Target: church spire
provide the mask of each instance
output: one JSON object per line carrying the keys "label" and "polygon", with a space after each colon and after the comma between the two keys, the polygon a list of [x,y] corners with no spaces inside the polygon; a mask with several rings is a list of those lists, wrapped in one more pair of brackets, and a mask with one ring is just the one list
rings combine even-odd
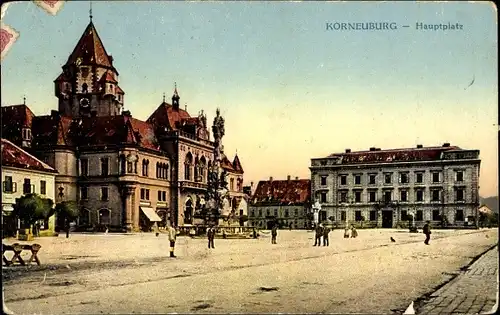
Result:
{"label": "church spire", "polygon": [[180,97],[177,90],[177,85],[175,81],[174,89],[174,93],[172,97],[172,103],[174,110],[178,110],[179,108],[179,103]]}
{"label": "church spire", "polygon": [[90,5],[89,14],[90,22],[92,22],[92,16],[93,18],[92,13],[92,1],[90,1]]}

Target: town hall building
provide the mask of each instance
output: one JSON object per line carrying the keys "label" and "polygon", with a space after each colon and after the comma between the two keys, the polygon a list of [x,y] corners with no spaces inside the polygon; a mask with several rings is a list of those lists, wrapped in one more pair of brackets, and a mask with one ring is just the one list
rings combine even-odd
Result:
{"label": "town hall building", "polygon": [[[79,226],[131,231],[148,230],[154,222],[164,226],[169,222],[181,226],[202,223],[201,211],[207,187],[207,175],[214,158],[214,144],[211,140],[206,116],[202,111],[194,117],[180,107],[180,97],[176,85],[170,103],[163,100],[145,122],[133,117],[131,111],[123,111],[126,93],[119,85],[119,74],[113,63],[113,57],[108,54],[91,20],[54,82],[56,96],[58,100],[58,110],[53,110],[50,115],[36,116],[26,104],[2,107],[2,136],[28,151],[58,171],[55,181],[55,201],[76,200],[80,208]],[[223,153],[221,165],[228,175],[230,199],[228,203],[233,211],[239,214],[244,213],[239,208],[243,203],[243,167],[237,155],[231,161]]]}

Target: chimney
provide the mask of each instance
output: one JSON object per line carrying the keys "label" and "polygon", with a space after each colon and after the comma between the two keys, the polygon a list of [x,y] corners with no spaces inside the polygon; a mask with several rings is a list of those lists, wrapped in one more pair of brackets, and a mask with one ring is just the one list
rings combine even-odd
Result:
{"label": "chimney", "polygon": [[290,181],[291,180],[291,176],[289,174],[287,177],[287,181]]}
{"label": "chimney", "polygon": [[351,153],[351,149],[345,149],[345,153]]}
{"label": "chimney", "polygon": [[369,151],[376,151],[376,148],[375,147],[371,147],[370,146]]}
{"label": "chimney", "polygon": [[417,148],[423,148],[423,145],[421,144],[417,144]]}
{"label": "chimney", "polygon": [[269,177],[269,181],[272,182],[273,181],[273,177]]}
{"label": "chimney", "polygon": [[124,112],[123,110],[122,115],[128,117],[132,117],[131,114],[132,113],[128,110],[125,111]]}
{"label": "chimney", "polygon": [[450,143],[445,143],[444,142],[443,147],[450,147]]}
{"label": "chimney", "polygon": [[299,180],[299,177],[295,177],[295,180]]}

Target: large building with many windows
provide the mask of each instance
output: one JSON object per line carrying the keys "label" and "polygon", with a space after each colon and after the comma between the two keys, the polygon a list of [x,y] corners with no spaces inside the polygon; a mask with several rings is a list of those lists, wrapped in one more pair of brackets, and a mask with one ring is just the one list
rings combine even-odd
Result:
{"label": "large building with many windows", "polygon": [[315,158],[311,160],[311,180],[313,201],[321,203],[320,221],[328,221],[339,226],[350,224],[377,227],[389,227],[406,226],[412,218],[418,227],[428,221],[434,226],[457,226],[473,225],[477,220],[477,212],[479,201],[478,183],[480,166],[479,151],[462,149],[445,142],[442,146],[426,147],[419,145],[415,148],[381,150],[377,148],[371,148],[367,151],[352,152],[347,148],[344,153],[336,153],[324,158]]}
{"label": "large building with many windows", "polygon": [[[124,110],[125,94],[118,81],[118,72],[114,66],[112,56],[107,53],[92,21],[90,22],[55,80],[55,95],[58,100],[58,109],[49,115],[35,116],[26,104],[2,107],[2,135],[30,152],[57,170],[55,201],[76,200],[80,207],[79,226],[91,228],[107,228],[121,230],[148,230],[155,221],[164,226],[168,221],[181,226],[203,223],[202,209],[207,188],[207,175],[214,158],[214,144],[211,140],[206,116],[202,111],[195,116],[189,114],[186,107],[180,108],[180,97],[176,85],[169,105],[165,99],[145,121],[133,117],[130,111]],[[237,155],[231,160],[223,153],[222,167],[228,173],[229,191],[228,211],[240,214],[243,206],[243,168]]]}
{"label": "large building with many windows", "polygon": [[282,228],[304,229],[310,227],[311,202],[310,204],[311,190],[310,180],[297,178],[293,179],[289,175],[286,180],[275,180],[271,177],[266,181],[259,181],[254,193],[250,199],[249,208],[249,226],[260,228],[269,229],[276,223]]}

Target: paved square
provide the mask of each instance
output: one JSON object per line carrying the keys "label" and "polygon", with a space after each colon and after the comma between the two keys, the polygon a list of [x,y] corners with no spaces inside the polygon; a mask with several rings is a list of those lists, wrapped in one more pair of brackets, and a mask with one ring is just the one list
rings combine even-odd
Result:
{"label": "paved square", "polygon": [[[92,235],[74,234],[68,239],[63,237],[36,239],[43,246],[39,255],[43,266],[3,268],[6,305],[17,314],[102,313],[145,313],[192,312],[211,313],[248,312],[267,313],[272,312],[389,313],[393,310],[404,310],[410,303],[433,289],[470,262],[475,257],[497,243],[498,233],[497,229],[481,230],[434,230],[430,247],[423,244],[424,234],[410,234],[406,230],[374,229],[360,231],[357,239],[343,239],[343,231],[337,229],[330,234],[330,247],[313,247],[313,233],[305,231],[279,231],[277,245],[272,245],[269,237],[263,237],[257,240],[215,240],[215,250],[208,250],[206,239],[179,238],[176,247],[176,259],[168,258],[168,235],[141,234],[121,235],[106,234]],[[464,308],[477,302],[466,298],[462,301],[448,301]],[[392,236],[397,242],[390,242]]]}

